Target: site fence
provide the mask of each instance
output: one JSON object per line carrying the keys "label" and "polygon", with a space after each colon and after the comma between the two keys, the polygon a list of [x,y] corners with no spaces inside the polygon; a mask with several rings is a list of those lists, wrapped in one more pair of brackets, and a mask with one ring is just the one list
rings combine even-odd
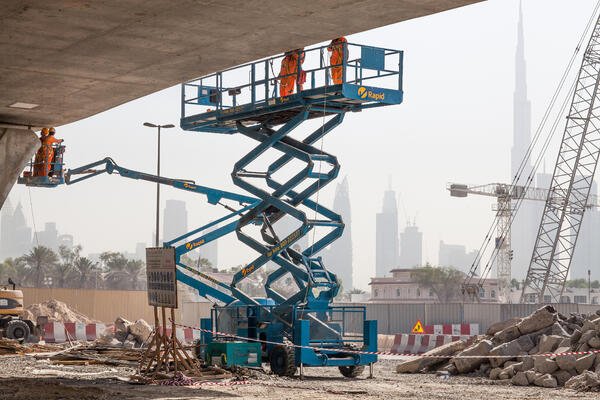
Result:
{"label": "site fence", "polygon": [[[53,299],[61,301],[80,312],[93,319],[107,324],[114,322],[117,317],[122,317],[134,321],[141,318],[153,324],[154,319],[152,307],[148,305],[147,292],[143,291],[102,290],[88,289],[31,288],[30,288],[21,288],[24,294],[25,307],[34,304]],[[182,300],[176,312],[176,320],[185,324],[198,325],[200,318],[210,317],[211,302],[189,302]]]}
{"label": "site fence", "polygon": [[[418,319],[424,325],[455,324],[479,324],[479,331],[484,333],[490,325],[496,322],[514,318],[527,316],[541,306],[534,304],[505,304],[461,303],[425,304],[371,303],[345,303],[349,305],[364,305],[367,310],[367,319],[378,320],[378,333],[383,334],[409,333]],[[600,305],[576,304],[553,304],[559,312],[568,315],[572,313],[593,313],[600,309]],[[345,327],[347,330],[358,329],[363,325],[361,321],[348,320]]]}

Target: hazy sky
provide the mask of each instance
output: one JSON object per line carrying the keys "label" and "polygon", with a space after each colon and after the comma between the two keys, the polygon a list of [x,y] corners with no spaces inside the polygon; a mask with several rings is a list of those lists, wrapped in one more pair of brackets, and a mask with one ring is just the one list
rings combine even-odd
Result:
{"label": "hazy sky", "polygon": [[[424,261],[437,262],[439,242],[463,244],[469,249],[478,247],[493,218],[490,198],[451,198],[445,188],[447,182],[483,183],[509,180],[512,137],[512,103],[518,7],[517,0],[490,0],[478,4],[353,35],[347,39],[352,42],[405,50],[405,101],[401,105],[347,115],[343,124],[324,139],[324,150],[337,155],[342,167],[341,176],[348,175],[352,207],[352,228],[354,248],[354,279],[358,287],[366,288],[375,268],[375,214],[380,211],[383,194],[390,178],[399,198],[400,229],[414,219],[424,235]],[[54,189],[30,189],[38,231],[47,221],[55,221],[60,232],[73,234],[86,253],[110,250],[133,251],[136,242],[151,242],[154,224],[155,184],[106,175],[76,185]],[[155,171],[156,131],[142,126],[143,121],[178,124],[180,108],[179,87],[173,87],[75,123],[57,128],[57,137],[64,138],[67,146],[66,161],[72,168],[110,155],[123,166],[149,172]],[[595,0],[524,0],[525,48],[528,69],[527,82],[533,109],[533,130],[537,124],[594,7]],[[184,132],[178,128],[163,133],[162,175],[190,179],[202,184],[236,191],[229,175],[234,163],[256,144],[243,136]],[[165,199],[186,199],[190,229],[223,214],[221,209],[206,204],[204,198],[166,187],[162,189],[163,208]],[[256,256],[232,237],[219,242],[219,266],[233,266],[246,263]],[[9,196],[13,202],[21,201],[31,224],[28,188],[16,185]],[[320,201],[329,206],[333,202],[335,182],[322,191]],[[554,162],[555,154],[553,150],[547,168]]]}

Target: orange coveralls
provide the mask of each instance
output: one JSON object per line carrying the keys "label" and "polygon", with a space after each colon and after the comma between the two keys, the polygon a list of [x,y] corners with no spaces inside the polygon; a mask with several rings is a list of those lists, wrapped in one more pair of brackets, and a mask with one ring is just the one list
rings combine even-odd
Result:
{"label": "orange coveralls", "polygon": [[293,93],[296,84],[298,64],[298,53],[295,52],[287,54],[282,60],[279,76],[280,84],[280,96],[282,97],[287,96]]}
{"label": "orange coveralls", "polygon": [[348,42],[345,37],[341,37],[333,40],[328,47],[328,49],[331,53],[330,60],[331,70],[331,74],[332,80],[334,84],[342,84],[343,76],[343,65],[344,56],[347,59],[347,51],[345,55],[344,54],[344,44]]}
{"label": "orange coveralls", "polygon": [[52,167],[51,163],[54,156],[54,149],[51,145],[62,142],[62,140],[57,139],[52,135],[48,135],[42,138],[41,137],[42,144],[35,155],[34,164],[34,176],[48,176],[49,172],[51,171]]}

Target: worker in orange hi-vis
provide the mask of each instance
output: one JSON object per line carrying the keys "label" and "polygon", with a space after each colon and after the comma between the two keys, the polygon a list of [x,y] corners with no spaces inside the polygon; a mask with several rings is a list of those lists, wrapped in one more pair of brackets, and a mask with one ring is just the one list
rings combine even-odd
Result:
{"label": "worker in orange hi-vis", "polygon": [[301,72],[301,65],[304,61],[304,53],[303,49],[297,49],[285,53],[281,63],[280,74],[279,72],[280,90],[280,96],[282,97],[287,96],[292,94],[296,85],[296,80],[299,79],[298,83],[302,85],[306,78],[306,74],[302,75]]}
{"label": "worker in orange hi-vis", "polygon": [[49,128],[43,128],[40,133],[40,139],[39,137],[41,143],[40,147],[36,153],[34,158],[33,169],[33,176],[44,176],[44,139],[48,136],[49,132]]}
{"label": "worker in orange hi-vis", "polygon": [[328,51],[331,53],[330,55],[331,77],[334,84],[342,84],[343,78],[343,61],[348,59],[348,51],[345,45],[347,41],[345,37],[338,37],[340,38],[333,39],[328,47]]}
{"label": "worker in orange hi-vis", "polygon": [[62,141],[64,140],[55,138],[55,128],[50,128],[47,137],[46,135],[42,141],[43,157],[43,176],[48,176],[52,169],[52,163],[54,158],[55,150],[53,145],[64,142]]}

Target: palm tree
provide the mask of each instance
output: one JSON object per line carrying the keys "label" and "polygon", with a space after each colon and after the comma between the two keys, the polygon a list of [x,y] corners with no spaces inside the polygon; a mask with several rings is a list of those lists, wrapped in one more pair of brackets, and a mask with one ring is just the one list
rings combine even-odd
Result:
{"label": "palm tree", "polygon": [[64,288],[68,279],[73,277],[73,273],[75,270],[74,264],[76,260],[80,257],[80,253],[82,249],[81,245],[78,245],[72,248],[68,248],[67,246],[61,245],[59,248],[59,252],[60,262],[55,265],[54,271],[54,275],[56,279],[55,283],[57,287]]}
{"label": "palm tree", "polygon": [[0,263],[0,284],[5,284],[10,277],[19,286],[26,281],[27,271],[27,267],[25,263],[22,258],[8,258],[4,260],[4,262]]}
{"label": "palm tree", "polygon": [[28,253],[21,258],[28,265],[27,281],[33,284],[34,287],[42,287],[44,283],[44,279],[49,272],[53,270],[58,260],[57,254],[52,250],[44,246],[36,246]]}
{"label": "palm tree", "polygon": [[139,288],[139,280],[140,274],[144,268],[144,263],[140,260],[130,260],[126,263],[125,270],[130,284],[130,288],[134,290]]}
{"label": "palm tree", "polygon": [[114,252],[105,252],[100,255],[100,259],[103,264],[105,273],[105,281],[108,288],[115,289],[125,289],[127,286],[127,281],[128,275],[126,269],[125,270],[128,261],[122,253]]}
{"label": "palm tree", "polygon": [[87,288],[91,286],[92,281],[97,283],[97,279],[100,271],[98,267],[98,263],[96,263],[89,259],[85,257],[78,257],[74,263],[74,267],[77,272],[79,280],[78,288]]}

